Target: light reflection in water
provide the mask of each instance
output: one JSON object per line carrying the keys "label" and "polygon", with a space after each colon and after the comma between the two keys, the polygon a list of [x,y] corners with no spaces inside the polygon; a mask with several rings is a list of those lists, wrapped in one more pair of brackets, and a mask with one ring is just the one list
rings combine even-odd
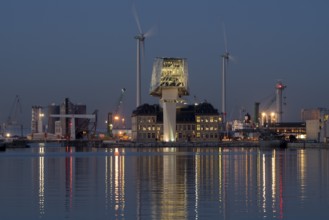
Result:
{"label": "light reflection in water", "polygon": [[306,150],[302,149],[297,159],[298,161],[298,166],[299,170],[298,171],[298,175],[300,183],[301,194],[300,197],[303,202],[305,199],[305,191],[306,185],[305,181],[306,177],[306,166],[307,166],[305,157],[305,151]]}
{"label": "light reflection in water", "polygon": [[[34,159],[33,168],[35,180],[35,192],[34,196],[36,209],[40,217],[46,217],[51,208],[49,196],[54,192],[62,192],[59,203],[63,206],[63,200],[67,202],[64,207],[69,214],[73,213],[83,204],[87,207],[91,206],[84,198],[91,198],[90,203],[97,203],[97,207],[105,208],[107,214],[116,219],[128,218],[128,212],[133,212],[132,216],[138,219],[204,219],[208,216],[223,219],[234,219],[252,213],[255,219],[280,219],[287,218],[291,202],[285,198],[290,198],[297,195],[294,201],[306,203],[311,195],[309,186],[310,176],[324,175],[322,188],[327,190],[328,176],[328,168],[317,169],[316,173],[309,172],[313,167],[320,168],[327,158],[322,155],[313,153],[313,157],[310,157],[309,151],[300,149],[296,151],[281,151],[275,150],[267,151],[231,148],[195,148],[191,149],[175,148],[140,149],[105,149],[100,153],[92,154],[82,152],[81,156],[70,147],[60,149],[61,153],[54,157],[49,156],[47,147],[40,145],[35,152],[38,156]],[[45,181],[50,177],[53,182]],[[77,156],[81,163],[77,164]],[[77,192],[81,194],[77,199]],[[8,162],[3,159],[2,163]],[[323,197],[324,202],[328,201]]]}
{"label": "light reflection in water", "polygon": [[271,182],[272,188],[272,209],[275,210],[276,206],[276,180],[277,182],[276,177],[276,153],[274,150],[273,153],[271,160],[272,170],[272,184]]}
{"label": "light reflection in water", "polygon": [[200,159],[200,155],[196,154],[195,157],[195,164],[194,168],[195,172],[194,179],[195,177],[195,186],[194,190],[195,196],[195,205],[194,209],[195,215],[195,219],[197,219],[199,218],[198,215],[199,197],[199,190],[198,192],[199,186],[199,175]]}
{"label": "light reflection in water", "polygon": [[[186,173],[184,169],[184,163],[177,164],[177,156],[169,154],[163,156],[163,192],[161,198],[161,202],[160,219],[169,219],[186,218],[186,202],[187,197],[186,192]],[[164,151],[165,153],[170,152],[176,152],[176,148],[165,148]]]}
{"label": "light reflection in water", "polygon": [[110,153],[114,154],[105,158],[105,175],[104,173],[105,179],[105,202],[106,200],[105,207],[107,209],[111,208],[114,210],[116,218],[120,218],[124,217],[125,209],[125,187],[126,189],[125,180],[125,162],[124,149],[118,150],[120,149],[116,148]]}
{"label": "light reflection in water", "polygon": [[66,154],[67,152],[65,159],[65,176],[66,196],[67,202],[66,207],[69,211],[70,210],[72,209],[73,193],[73,158],[72,154],[73,152],[73,148],[69,146],[66,146],[65,149]]}
{"label": "light reflection in water", "polygon": [[38,193],[39,201],[39,213],[41,216],[45,214],[45,178],[44,173],[45,169],[44,158],[44,145],[42,142],[39,146],[39,195]]}
{"label": "light reflection in water", "polygon": [[267,208],[266,203],[266,168],[265,163],[266,159],[265,158],[265,154],[263,154],[262,157],[262,203],[263,213],[266,213],[266,206]]}

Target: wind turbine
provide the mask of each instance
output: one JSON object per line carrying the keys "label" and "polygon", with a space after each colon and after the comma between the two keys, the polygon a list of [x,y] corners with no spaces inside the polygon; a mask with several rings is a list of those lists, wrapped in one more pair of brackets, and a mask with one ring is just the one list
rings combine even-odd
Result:
{"label": "wind turbine", "polygon": [[[142,30],[138,15],[137,11],[134,5],[133,6],[132,8],[134,16],[138,29],[139,33],[133,38],[137,40],[137,57],[136,61],[137,65],[136,76],[137,81],[136,90],[137,88],[136,95],[136,107],[140,106],[141,102],[141,73],[142,69],[141,60],[141,53],[144,60],[145,47],[145,43],[144,45],[145,38],[149,36],[152,33],[149,31],[145,33]],[[142,53],[141,51],[142,49]]]}
{"label": "wind turbine", "polygon": [[232,58],[229,53],[227,47],[227,41],[226,34],[225,25],[223,22],[223,32],[224,38],[225,50],[224,54],[222,54],[222,92],[222,112],[223,116],[222,121],[223,124],[226,123],[226,114],[227,116],[226,107],[226,74],[228,63],[228,61]]}

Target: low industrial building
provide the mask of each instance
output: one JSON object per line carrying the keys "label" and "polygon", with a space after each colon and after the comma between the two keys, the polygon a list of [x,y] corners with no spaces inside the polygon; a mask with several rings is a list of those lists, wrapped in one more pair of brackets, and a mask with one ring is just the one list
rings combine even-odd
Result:
{"label": "low industrial building", "polygon": [[311,140],[319,142],[328,142],[329,134],[329,126],[328,122],[329,116],[329,109],[323,108],[315,108],[313,109],[302,109],[301,114],[302,122],[303,120],[306,124],[306,136],[307,140]]}
{"label": "low industrial building", "polygon": [[299,140],[304,140],[306,137],[306,123],[304,122],[283,122],[279,123],[274,123],[269,126],[268,129],[276,133],[285,135],[286,139],[290,139],[295,138]]}

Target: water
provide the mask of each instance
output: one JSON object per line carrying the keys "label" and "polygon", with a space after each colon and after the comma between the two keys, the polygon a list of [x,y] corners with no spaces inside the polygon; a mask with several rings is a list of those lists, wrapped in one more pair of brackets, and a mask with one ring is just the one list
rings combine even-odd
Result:
{"label": "water", "polygon": [[62,147],[55,144],[37,144],[25,149],[8,149],[4,152],[0,152],[0,219],[312,219],[329,219],[329,149],[294,149],[262,151],[256,148],[143,148],[139,149],[129,148],[114,149]]}

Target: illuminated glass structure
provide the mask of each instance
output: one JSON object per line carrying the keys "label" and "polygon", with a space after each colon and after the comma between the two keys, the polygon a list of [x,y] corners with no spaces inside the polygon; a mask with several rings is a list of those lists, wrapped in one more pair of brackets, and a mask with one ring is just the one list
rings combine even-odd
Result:
{"label": "illuminated glass structure", "polygon": [[176,138],[176,104],[181,102],[181,97],[189,95],[188,86],[188,72],[187,63],[186,59],[182,58],[156,58],[154,61],[151,81],[150,94],[154,96],[160,97],[160,102],[163,108],[163,140],[166,142],[174,142]]}

